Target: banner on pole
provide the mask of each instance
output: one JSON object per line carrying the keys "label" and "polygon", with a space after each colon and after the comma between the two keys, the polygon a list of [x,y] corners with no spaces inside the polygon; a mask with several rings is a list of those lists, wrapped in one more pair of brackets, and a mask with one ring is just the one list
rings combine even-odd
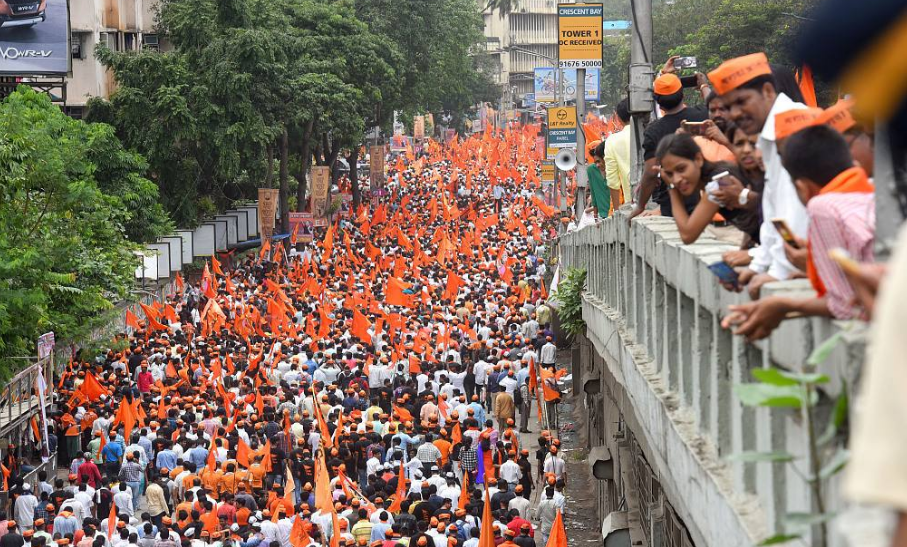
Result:
{"label": "banner on pole", "polygon": [[322,217],[326,215],[330,205],[330,168],[326,166],[315,166],[311,168],[312,183],[311,202],[310,211],[317,217]]}
{"label": "banner on pole", "polygon": [[573,148],[577,147],[577,121],[576,108],[571,106],[566,107],[552,107],[548,108],[548,146],[550,155],[550,149]]}
{"label": "banner on pole", "polygon": [[259,233],[263,241],[270,239],[273,233],[279,198],[279,189],[258,188],[258,211]]}
{"label": "banner on pole", "polygon": [[373,189],[383,187],[385,183],[385,149],[383,145],[370,146],[369,153],[369,171],[370,187]]}

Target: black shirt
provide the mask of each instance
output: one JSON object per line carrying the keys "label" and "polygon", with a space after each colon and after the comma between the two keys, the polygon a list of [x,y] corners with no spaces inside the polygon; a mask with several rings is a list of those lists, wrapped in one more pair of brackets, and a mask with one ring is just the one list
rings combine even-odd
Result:
{"label": "black shirt", "polygon": [[[708,109],[702,105],[693,107],[687,107],[677,113],[666,115],[648,125],[645,130],[643,140],[644,160],[649,160],[655,158],[655,152],[661,140],[668,135],[675,133],[683,121],[689,121],[700,122],[708,119]],[[659,181],[658,186],[652,194],[651,199],[660,205],[663,216],[671,216],[671,202],[665,186]],[[688,212],[692,210],[698,202],[698,195],[693,199],[688,198],[684,200],[687,207]]]}

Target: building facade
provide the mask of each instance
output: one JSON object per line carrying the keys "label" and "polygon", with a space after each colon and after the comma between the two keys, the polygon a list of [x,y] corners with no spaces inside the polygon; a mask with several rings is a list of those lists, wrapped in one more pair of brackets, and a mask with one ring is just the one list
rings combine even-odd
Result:
{"label": "building facade", "polygon": [[70,0],[70,12],[72,39],[71,44],[72,61],[71,70],[66,79],[65,108],[73,117],[81,117],[85,105],[91,97],[108,97],[116,89],[112,72],[106,69],[94,56],[96,45],[103,44],[115,51],[127,51],[144,49],[160,49],[166,47],[164,38],[156,33],[156,0]]}
{"label": "building facade", "polygon": [[510,100],[517,104],[527,93],[533,93],[534,67],[556,66],[557,54],[557,0],[519,0],[510,13],[485,10],[483,14],[487,49],[493,60],[497,69],[494,74],[495,83],[501,84],[505,102]]}

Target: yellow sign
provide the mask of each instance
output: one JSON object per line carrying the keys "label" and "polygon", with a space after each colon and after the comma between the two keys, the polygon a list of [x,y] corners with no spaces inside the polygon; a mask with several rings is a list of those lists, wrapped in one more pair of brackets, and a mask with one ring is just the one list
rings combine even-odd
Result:
{"label": "yellow sign", "polygon": [[541,182],[554,182],[555,178],[555,166],[553,162],[547,161],[543,161],[541,165]]}
{"label": "yellow sign", "polygon": [[572,106],[568,107],[552,107],[548,108],[548,149],[573,148],[577,147],[577,121],[576,108]]}
{"label": "yellow sign", "polygon": [[561,68],[602,68],[603,22],[603,4],[581,4],[558,4],[558,50],[559,64]]}

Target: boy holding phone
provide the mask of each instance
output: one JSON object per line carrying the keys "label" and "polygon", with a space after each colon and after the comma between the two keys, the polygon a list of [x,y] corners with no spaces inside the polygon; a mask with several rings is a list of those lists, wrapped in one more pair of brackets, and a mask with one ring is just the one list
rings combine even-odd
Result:
{"label": "boy holding phone", "polygon": [[875,221],[874,188],[863,169],[854,165],[847,143],[839,133],[827,125],[808,127],[790,136],[785,146],[783,163],[794,182],[799,198],[809,212],[807,274],[818,295],[813,298],[797,298],[774,296],[750,303],[730,307],[730,313],[722,322],[723,327],[737,326],[735,332],[752,340],[767,337],[789,313],[807,316],[824,316],[846,319],[856,317],[860,311],[853,308],[854,292],[840,264],[833,257],[832,249],[841,249],[858,262],[872,262]]}

